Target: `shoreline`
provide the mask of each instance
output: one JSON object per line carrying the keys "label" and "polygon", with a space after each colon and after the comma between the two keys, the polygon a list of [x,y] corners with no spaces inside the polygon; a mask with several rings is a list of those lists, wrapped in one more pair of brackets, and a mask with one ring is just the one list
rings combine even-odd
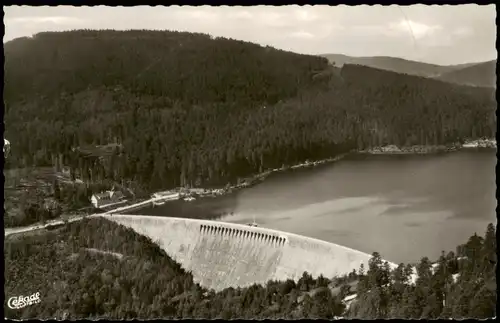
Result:
{"label": "shoreline", "polygon": [[339,161],[355,152],[356,151],[351,151],[351,152],[340,154],[334,157],[315,161],[306,161],[302,163],[289,166],[289,165],[278,168],[267,170],[249,177],[243,178],[240,183],[222,188],[195,188],[192,190],[203,190],[203,193],[194,193],[187,196],[195,196],[198,198],[215,197],[230,194],[242,189],[249,188],[261,183],[273,174],[293,170],[313,167]]}
{"label": "shoreline", "polygon": [[[303,163],[290,166],[284,166],[262,172],[246,178],[242,179],[242,183],[237,184],[224,188],[218,188],[214,189],[206,188],[196,188],[193,190],[203,190],[209,193],[195,194],[202,198],[214,194],[211,192],[216,192],[216,196],[228,194],[232,193],[233,191],[251,187],[265,180],[271,174],[297,169],[313,167],[339,161],[349,156],[357,154],[364,155],[429,155],[441,153],[451,153],[460,151],[463,149],[479,148],[490,149],[496,148],[496,140],[483,140],[479,139],[472,141],[467,141],[463,144],[454,144],[453,146],[437,145],[418,145],[402,147],[398,147],[395,145],[389,145],[380,147],[376,147],[365,150],[352,150],[334,157],[311,162],[307,161]],[[488,143],[485,146],[484,142]]]}
{"label": "shoreline", "polygon": [[[192,191],[199,191],[196,193],[188,193],[185,197],[197,197],[195,199],[221,196],[233,193],[239,190],[252,187],[266,180],[271,174],[293,170],[313,167],[336,162],[341,160],[346,157],[358,154],[361,155],[428,155],[444,153],[451,153],[460,151],[463,149],[496,149],[496,140],[483,140],[479,139],[472,141],[467,141],[463,144],[454,144],[453,146],[437,145],[419,145],[403,147],[398,147],[395,145],[391,145],[380,147],[376,147],[365,150],[352,150],[334,157],[311,162],[307,161],[303,163],[290,166],[284,166],[259,173],[241,180],[241,183],[222,188],[193,188]],[[183,196],[178,199],[184,199]]]}
{"label": "shoreline", "polygon": [[449,145],[421,145],[403,146],[399,147],[394,145],[379,146],[359,151],[357,152],[363,154],[382,155],[420,155],[440,153],[447,153],[456,152],[465,149],[497,149],[497,144],[495,139],[476,139],[474,140],[467,140],[463,143],[456,143]]}
{"label": "shoreline", "polygon": [[[264,181],[270,174],[286,171],[292,169],[296,169],[317,166],[338,161],[353,152],[338,155],[335,157],[313,162],[306,161],[305,163],[268,170],[250,177],[243,178],[241,183],[222,188],[197,188],[187,189],[179,188],[167,191],[152,192],[151,195],[183,190],[189,192],[186,194],[182,194],[177,198],[159,198],[139,199],[127,202],[123,205],[117,208],[105,210],[91,214],[77,215],[69,215],[66,222],[73,222],[85,218],[101,214],[113,214],[117,212],[126,212],[138,210],[153,205],[153,202],[162,201],[165,203],[172,201],[184,200],[186,198],[196,196],[196,199],[218,197],[236,192],[236,191],[254,186]],[[27,226],[19,227],[10,227],[4,228],[4,236],[38,230],[53,226],[64,224],[65,220],[58,218],[43,223],[35,223]]]}
{"label": "shoreline", "polygon": [[426,155],[440,153],[449,153],[458,151],[462,148],[453,146],[452,147],[440,146],[418,146],[402,147],[398,147],[394,145],[387,145],[389,146],[376,147],[365,150],[362,150],[357,153],[363,154],[378,155]]}
{"label": "shoreline", "polygon": [[[376,147],[364,150],[352,150],[346,153],[340,154],[335,157],[314,161],[307,161],[299,164],[272,169],[241,179],[240,183],[222,188],[203,188],[203,187],[188,189],[178,188],[170,191],[179,191],[183,190],[187,192],[175,199],[166,199],[164,202],[183,200],[190,197],[195,197],[195,199],[218,197],[234,193],[239,190],[252,187],[266,180],[271,174],[293,170],[313,167],[336,162],[354,154],[367,155],[428,155],[442,153],[451,153],[460,151],[463,149],[496,149],[496,140],[485,140],[479,139],[468,141],[463,144],[450,146],[438,145],[418,145],[407,147],[398,147],[395,145],[389,145],[381,147]],[[148,199],[140,199],[133,201],[114,209],[107,210],[97,213],[73,216],[69,215],[69,222],[95,214],[106,213],[111,214],[122,211],[128,212],[134,210],[138,210],[152,205],[154,201],[161,201],[163,198],[152,198]],[[38,223],[23,227],[11,227],[3,228],[10,231],[27,230],[53,225],[64,220],[59,219],[54,219],[44,224]],[[157,193],[163,193],[161,192],[152,192],[151,196]]]}

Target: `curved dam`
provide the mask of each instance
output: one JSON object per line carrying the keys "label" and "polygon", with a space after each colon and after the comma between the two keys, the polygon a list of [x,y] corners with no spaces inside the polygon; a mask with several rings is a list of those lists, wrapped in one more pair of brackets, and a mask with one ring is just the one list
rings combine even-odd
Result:
{"label": "curved dam", "polygon": [[[104,214],[100,216],[130,228],[138,233],[150,238],[186,270],[192,272],[194,280],[202,286],[218,291],[230,287],[246,287],[255,283],[264,284],[271,280],[299,279],[305,271],[316,277],[321,274],[326,277],[346,274],[359,269],[362,262],[366,269],[371,255],[345,247],[319,240],[289,233],[259,227],[205,220],[135,215]],[[391,267],[397,266],[391,263]]]}

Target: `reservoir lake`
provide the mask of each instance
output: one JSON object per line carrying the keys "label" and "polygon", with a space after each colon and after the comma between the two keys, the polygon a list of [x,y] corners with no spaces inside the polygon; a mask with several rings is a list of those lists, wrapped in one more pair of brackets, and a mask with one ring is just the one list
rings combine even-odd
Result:
{"label": "reservoir lake", "polygon": [[246,224],[255,221],[259,226],[303,235],[339,244],[368,253],[378,251],[384,259],[397,263],[415,262],[426,256],[433,260],[437,259],[442,251],[455,251],[458,245],[466,242],[473,233],[483,235],[489,222],[496,224],[496,149],[465,149],[458,152],[430,155],[351,155],[337,162],[312,168],[300,169],[272,174],[261,184],[220,197],[203,198],[188,202],[182,200],[167,203],[161,206],[149,207],[130,212],[134,214],[211,219],[227,222]]}

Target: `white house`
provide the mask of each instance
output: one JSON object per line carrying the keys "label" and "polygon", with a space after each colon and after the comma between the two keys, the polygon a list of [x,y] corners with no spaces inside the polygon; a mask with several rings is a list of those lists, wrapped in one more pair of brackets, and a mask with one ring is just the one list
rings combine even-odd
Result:
{"label": "white house", "polygon": [[93,194],[91,198],[91,203],[95,206],[93,207],[99,208],[108,205],[117,203],[122,202],[124,196],[120,191],[116,191],[112,190],[110,191],[102,192],[97,194]]}

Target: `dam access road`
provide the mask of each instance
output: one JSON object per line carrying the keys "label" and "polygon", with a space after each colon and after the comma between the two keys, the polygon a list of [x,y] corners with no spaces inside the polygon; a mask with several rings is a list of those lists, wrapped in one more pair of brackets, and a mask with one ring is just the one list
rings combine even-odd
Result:
{"label": "dam access road", "polygon": [[[146,236],[159,245],[166,253],[186,270],[191,272],[195,281],[204,287],[218,291],[230,287],[244,287],[256,284],[264,284],[271,280],[299,279],[305,271],[315,277],[322,275],[329,278],[359,270],[361,263],[367,268],[371,255],[333,243],[286,232],[238,224],[207,220],[124,214],[116,213],[136,208],[136,204],[101,213],[71,218],[68,222],[78,221],[84,218],[102,217],[130,228],[139,234]],[[47,224],[18,228],[5,228],[5,236],[42,229],[51,226],[65,224],[60,219]],[[396,264],[389,262],[390,268],[397,268]],[[412,282],[417,279],[415,267]]]}

